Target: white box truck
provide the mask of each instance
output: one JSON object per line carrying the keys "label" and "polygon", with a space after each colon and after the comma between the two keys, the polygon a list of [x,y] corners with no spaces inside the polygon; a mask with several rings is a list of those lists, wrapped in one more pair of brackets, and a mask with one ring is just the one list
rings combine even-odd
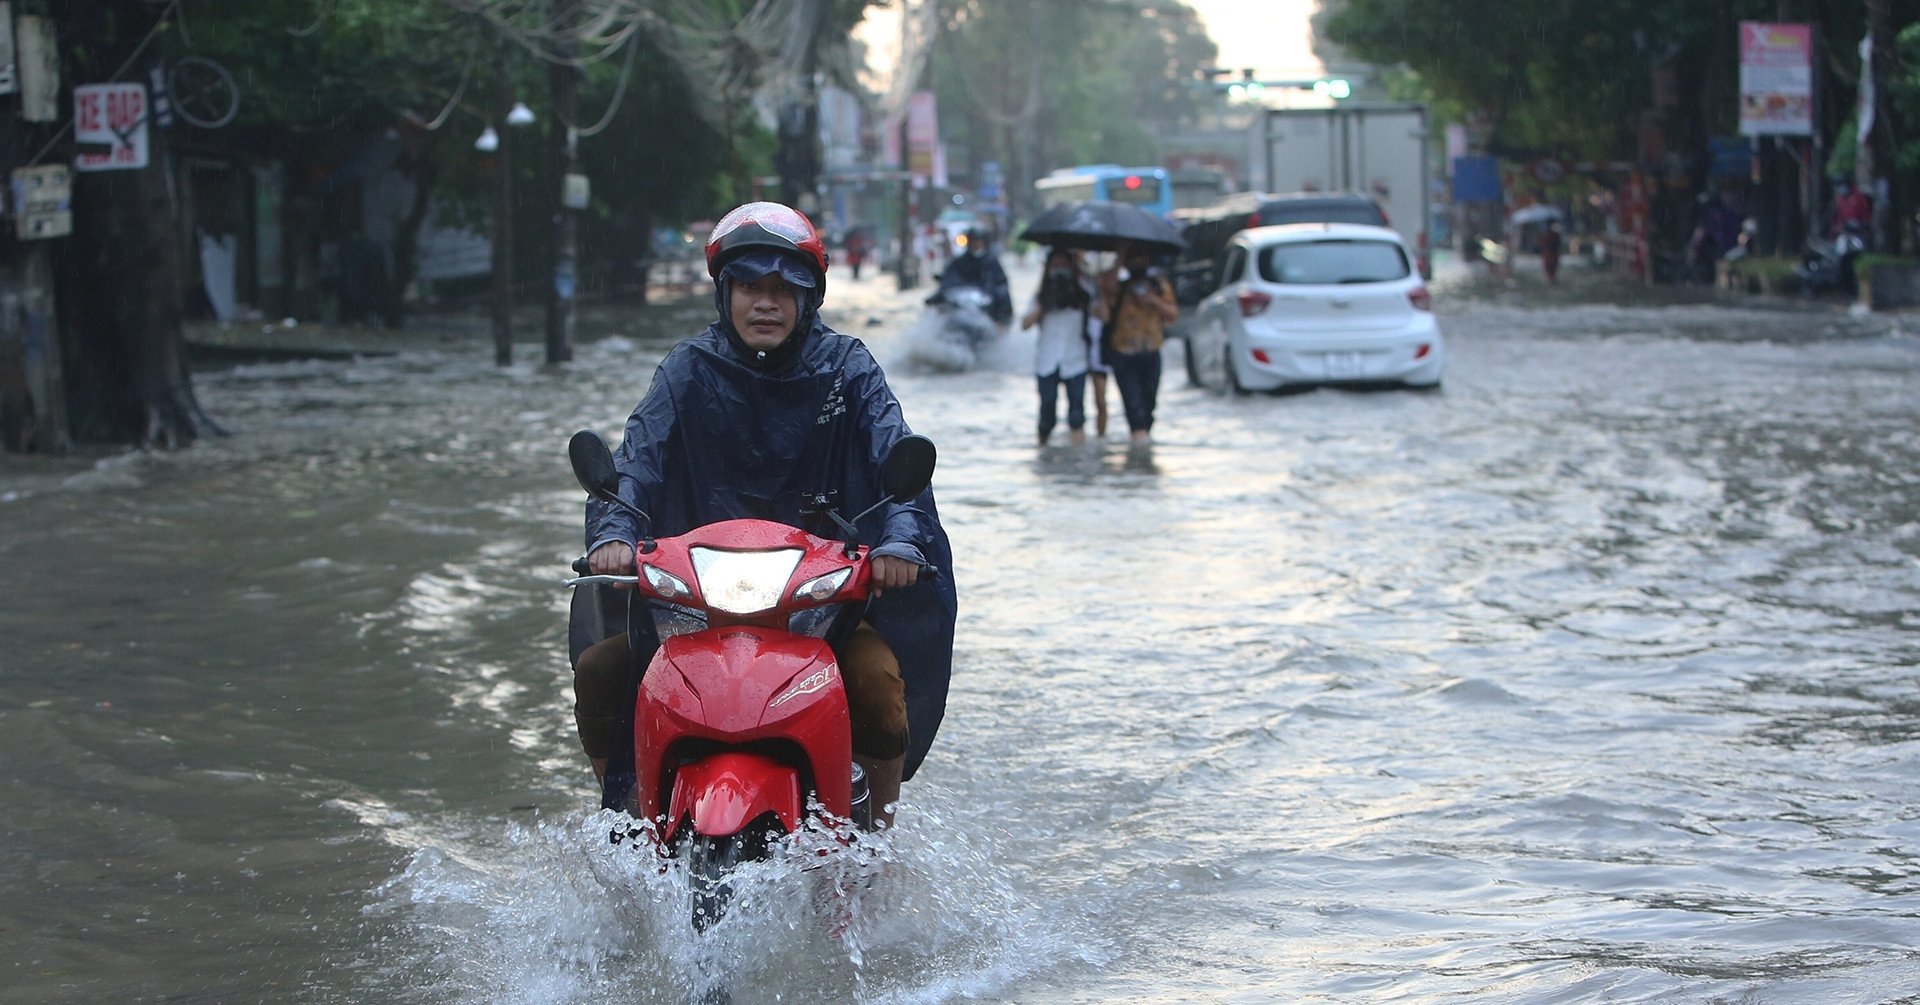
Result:
{"label": "white box truck", "polygon": [[1416,252],[1422,276],[1431,276],[1428,242],[1429,200],[1427,108],[1418,103],[1353,103],[1324,108],[1269,109],[1254,118],[1250,136],[1249,179],[1256,190],[1274,193],[1347,191],[1369,195],[1382,205],[1390,223]]}

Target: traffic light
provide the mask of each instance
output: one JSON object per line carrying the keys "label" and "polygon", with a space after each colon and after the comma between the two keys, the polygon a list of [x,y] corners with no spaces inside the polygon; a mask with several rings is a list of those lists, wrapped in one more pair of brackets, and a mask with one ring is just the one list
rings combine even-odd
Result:
{"label": "traffic light", "polygon": [[1352,83],[1348,78],[1334,77],[1311,79],[1259,79],[1253,69],[1238,70],[1239,79],[1230,79],[1235,70],[1209,66],[1197,72],[1198,85],[1219,91],[1224,90],[1234,99],[1262,99],[1266,90],[1275,88],[1313,91],[1316,95],[1333,100],[1351,98],[1353,91]]}
{"label": "traffic light", "polygon": [[1318,95],[1335,99],[1344,99],[1351,96],[1352,91],[1350,82],[1342,78],[1324,78],[1314,82],[1312,86],[1313,91]]}

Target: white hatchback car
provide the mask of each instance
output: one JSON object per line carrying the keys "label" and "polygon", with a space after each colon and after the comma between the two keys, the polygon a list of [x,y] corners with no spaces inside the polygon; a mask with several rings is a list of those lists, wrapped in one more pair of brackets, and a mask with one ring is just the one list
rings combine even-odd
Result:
{"label": "white hatchback car", "polygon": [[1223,258],[1220,287],[1197,306],[1194,319],[1186,328],[1186,362],[1190,378],[1199,385],[1217,379],[1235,392],[1333,384],[1360,385],[1394,384],[1433,389],[1441,383],[1445,349],[1431,309],[1430,296],[1400,235],[1387,228],[1350,224],[1295,224],[1247,229],[1234,236]]}

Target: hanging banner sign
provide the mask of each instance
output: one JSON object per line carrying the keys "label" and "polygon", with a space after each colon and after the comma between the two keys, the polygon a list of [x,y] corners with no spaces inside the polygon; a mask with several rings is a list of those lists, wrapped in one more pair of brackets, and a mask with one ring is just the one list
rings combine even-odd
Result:
{"label": "hanging banner sign", "polygon": [[147,92],[144,85],[137,83],[78,85],[74,89],[76,155],[74,165],[78,172],[145,168],[149,161]]}
{"label": "hanging banner sign", "polygon": [[1764,135],[1806,136],[1812,133],[1811,31],[1809,24],[1742,21],[1740,25],[1740,134],[1749,136]]}
{"label": "hanging banner sign", "polygon": [[[939,140],[937,101],[933,91],[918,91],[910,96],[907,113],[907,136],[906,169],[923,181],[933,178],[936,173],[936,150]],[[934,184],[943,184],[943,180],[935,180]]]}

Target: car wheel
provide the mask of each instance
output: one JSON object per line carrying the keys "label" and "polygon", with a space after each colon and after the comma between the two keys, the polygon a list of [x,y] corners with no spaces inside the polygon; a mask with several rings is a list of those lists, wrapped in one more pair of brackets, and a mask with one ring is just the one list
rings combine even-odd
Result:
{"label": "car wheel", "polygon": [[1184,364],[1189,385],[1197,388],[1205,386],[1199,371],[1199,364],[1192,334],[1188,334],[1182,338]]}
{"label": "car wheel", "polygon": [[1225,373],[1225,382],[1230,393],[1236,396],[1245,396],[1249,391],[1241,382],[1234,363],[1232,347],[1230,343],[1223,351],[1223,362]]}

